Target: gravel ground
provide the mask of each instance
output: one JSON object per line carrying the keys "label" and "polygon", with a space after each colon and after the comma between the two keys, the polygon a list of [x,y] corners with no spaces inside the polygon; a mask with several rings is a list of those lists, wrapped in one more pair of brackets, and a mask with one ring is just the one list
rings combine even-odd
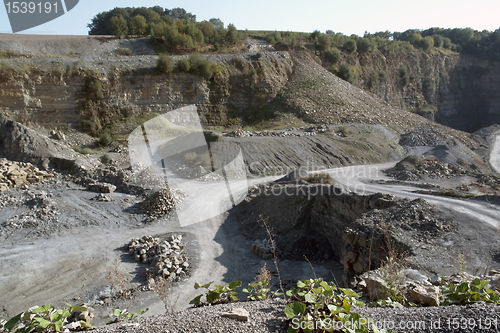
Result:
{"label": "gravel ground", "polygon": [[[281,298],[262,302],[247,302],[227,304],[188,309],[174,314],[146,317],[130,322],[124,322],[99,328],[96,333],[133,332],[163,332],[168,333],[201,332],[287,332],[287,323],[283,311],[285,304]],[[421,307],[397,309],[387,308],[357,308],[356,312],[363,317],[373,319],[379,328],[392,328],[398,333],[415,332],[498,332],[500,328],[500,306],[478,303],[470,306]],[[242,322],[232,319],[221,317],[222,313],[230,311],[235,308],[245,308],[250,314],[250,322]]]}

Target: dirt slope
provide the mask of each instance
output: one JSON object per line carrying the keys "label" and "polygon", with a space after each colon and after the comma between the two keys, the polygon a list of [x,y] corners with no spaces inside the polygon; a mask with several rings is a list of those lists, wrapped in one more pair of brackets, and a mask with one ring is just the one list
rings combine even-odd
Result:
{"label": "dirt slope", "polygon": [[287,104],[306,121],[313,123],[328,123],[332,124],[343,123],[377,123],[393,129],[400,133],[423,127],[433,127],[442,132],[456,137],[470,147],[478,145],[466,133],[448,128],[430,121],[420,116],[392,106],[376,96],[359,88],[341,79],[328,71],[315,61],[307,51],[291,52],[294,63],[294,71],[284,89],[284,98]]}

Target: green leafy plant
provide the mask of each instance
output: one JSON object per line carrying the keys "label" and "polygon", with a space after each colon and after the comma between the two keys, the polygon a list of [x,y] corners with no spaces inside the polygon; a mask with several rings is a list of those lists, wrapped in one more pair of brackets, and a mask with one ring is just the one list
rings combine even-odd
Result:
{"label": "green leafy plant", "polygon": [[104,317],[113,319],[105,324],[107,325],[108,324],[117,322],[122,321],[130,320],[142,315],[148,311],[149,311],[149,308],[144,309],[144,310],[140,309],[136,311],[135,312],[135,313],[128,312],[127,308],[122,310],[121,309],[117,309],[113,310],[108,316]]}
{"label": "green leafy plant", "polygon": [[[350,312],[353,305],[360,307],[364,306],[363,302],[358,299],[362,296],[349,288],[337,288],[335,284],[331,282],[327,282],[319,279],[297,281],[297,287],[287,291],[286,296],[288,303],[285,308],[284,313],[290,321],[289,324],[288,332],[314,332],[333,331],[335,327],[342,327],[343,332],[368,332],[370,328],[375,332],[390,332],[386,330],[378,330],[369,319],[361,318],[359,314]],[[356,322],[356,327],[349,325]],[[341,325],[334,324],[340,322]]]}
{"label": "green leafy plant", "polygon": [[[55,309],[55,307],[51,305],[36,306],[25,312],[21,313],[7,321],[3,326],[3,331],[21,333],[26,333],[34,331],[39,332],[60,332],[72,312],[81,312],[88,311],[88,308],[83,306],[73,306],[66,303],[69,309],[69,311],[65,309]],[[77,322],[82,329],[95,329],[96,327],[82,320]]]}
{"label": "green leafy plant", "polygon": [[[404,305],[398,302],[391,300],[389,297],[385,299],[381,299],[371,303],[368,306],[372,308],[375,307],[383,307],[400,308],[404,308]],[[415,303],[409,303],[413,305]]]}
{"label": "green leafy plant", "polygon": [[[213,281],[204,285],[200,285],[199,283],[195,283],[194,288],[197,289],[203,288],[208,290],[205,293],[206,303],[210,304],[214,304],[227,303],[233,301],[238,301],[238,298],[236,297],[237,293],[235,289],[241,286],[241,281],[234,281],[227,284],[223,286],[219,285],[215,285],[215,289],[210,289],[210,285],[214,282]],[[200,298],[204,297],[202,293],[189,302],[191,304],[199,306],[204,305]]]}
{"label": "green leafy plant", "polygon": [[462,305],[471,304],[482,301],[488,303],[500,303],[500,297],[496,292],[486,287],[489,282],[484,280],[480,280],[477,278],[471,282],[465,281],[457,285],[452,283],[448,285],[443,289],[442,294],[444,301],[440,304],[445,305]]}
{"label": "green leafy plant", "polygon": [[248,288],[244,288],[241,290],[245,293],[249,294],[247,297],[248,300],[258,301],[259,300],[264,300],[268,298],[268,294],[271,290],[269,287],[269,281],[265,280],[262,281],[249,283]]}

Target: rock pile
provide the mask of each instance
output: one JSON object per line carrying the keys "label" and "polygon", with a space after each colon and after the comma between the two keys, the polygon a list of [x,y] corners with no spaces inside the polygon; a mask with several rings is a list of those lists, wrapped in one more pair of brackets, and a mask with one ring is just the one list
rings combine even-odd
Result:
{"label": "rock pile", "polygon": [[461,166],[435,160],[410,155],[401,161],[397,163],[395,167],[387,170],[386,174],[396,179],[406,181],[416,181],[421,179],[424,177],[428,177],[434,179],[446,178],[447,179],[454,177],[467,175],[468,171]]}
{"label": "rock pile", "polygon": [[108,183],[92,182],[88,184],[87,188],[89,191],[101,193],[112,193],[116,190],[116,186]]}
{"label": "rock pile", "polygon": [[135,261],[150,265],[152,267],[147,269],[147,272],[151,272],[154,276],[158,276],[173,281],[185,276],[190,267],[187,256],[184,250],[185,246],[182,240],[182,235],[172,235],[170,240],[159,241],[161,240],[152,236],[145,236],[140,239],[133,239],[125,246],[130,255],[134,256]]}
{"label": "rock pile", "polygon": [[435,146],[445,144],[446,141],[440,133],[434,129],[430,128],[420,128],[415,130],[414,130],[403,135],[401,137],[399,144],[403,146],[409,146],[413,147],[418,146]]}
{"label": "rock pile", "polygon": [[299,128],[293,128],[285,130],[281,130],[269,131],[265,130],[261,132],[253,131],[246,131],[241,129],[225,134],[225,136],[230,137],[242,138],[245,137],[262,137],[266,136],[279,137],[293,137],[312,136],[318,133],[325,133],[329,128],[325,125],[320,125],[316,126],[312,126],[307,128],[303,127]]}
{"label": "rock pile", "polygon": [[9,161],[5,159],[0,159],[0,192],[8,189],[9,188],[15,188],[27,183],[37,183],[42,181],[46,179],[54,177],[54,175],[50,173],[40,170],[36,167],[30,163],[18,162]]}
{"label": "rock pile", "polygon": [[272,242],[266,239],[262,239],[264,240],[257,240],[252,244],[251,251],[263,259],[266,260],[273,258],[274,256],[279,257],[280,253],[276,246],[275,242],[270,243]]}
{"label": "rock pile", "polygon": [[6,235],[10,234],[19,229],[29,229],[28,233],[26,237],[33,236],[41,236],[49,234],[57,230],[62,227],[67,227],[66,223],[59,223],[59,217],[60,213],[57,208],[57,204],[53,199],[52,194],[44,191],[27,192],[27,198],[24,205],[30,208],[27,212],[13,217],[2,224],[1,229],[0,236]]}
{"label": "rock pile", "polygon": [[[441,301],[440,296],[441,289],[452,283],[457,285],[464,281],[472,282],[476,279],[490,282],[486,287],[494,291],[500,291],[500,272],[492,270],[488,273],[488,276],[474,276],[466,272],[451,274],[453,275],[430,278],[413,269],[402,269],[399,273],[402,279],[402,283],[399,287],[403,295],[410,301],[423,306],[439,306]],[[387,286],[387,281],[383,279],[379,269],[364,273],[356,278],[354,285],[357,289],[367,295],[373,301],[387,298],[383,291]]]}
{"label": "rock pile", "polygon": [[150,221],[160,217],[168,214],[174,209],[176,204],[180,204],[183,200],[186,195],[183,191],[176,189],[163,189],[146,196],[143,202],[140,203],[139,206],[143,214],[147,215],[147,220]]}

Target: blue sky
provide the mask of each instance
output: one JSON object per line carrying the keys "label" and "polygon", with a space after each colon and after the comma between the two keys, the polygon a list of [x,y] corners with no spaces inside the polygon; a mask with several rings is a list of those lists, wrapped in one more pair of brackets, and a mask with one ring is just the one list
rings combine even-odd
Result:
{"label": "blue sky", "polygon": [[[244,1],[212,0],[155,1],[119,0],[81,0],[74,9],[61,17],[37,27],[21,32],[32,34],[67,34],[84,35],[88,34],[87,25],[97,13],[119,7],[134,7],[159,5],[165,8],[181,7],[196,15],[198,21],[207,20],[214,17],[220,18],[225,24],[232,23],[239,29],[263,30],[298,31],[311,32],[316,29],[323,32],[328,29],[348,35],[353,34],[361,35],[366,31],[372,32],[389,30],[394,31],[402,31],[412,28],[424,29],[429,27],[460,28],[469,27],[479,30],[494,30],[500,27],[498,16],[500,4],[497,0],[480,0],[474,1],[452,0],[422,0],[418,1],[390,0],[377,1],[371,0],[346,0],[342,1],[332,0],[307,1],[291,0],[260,0]],[[12,33],[5,7],[0,8],[0,33]]]}

